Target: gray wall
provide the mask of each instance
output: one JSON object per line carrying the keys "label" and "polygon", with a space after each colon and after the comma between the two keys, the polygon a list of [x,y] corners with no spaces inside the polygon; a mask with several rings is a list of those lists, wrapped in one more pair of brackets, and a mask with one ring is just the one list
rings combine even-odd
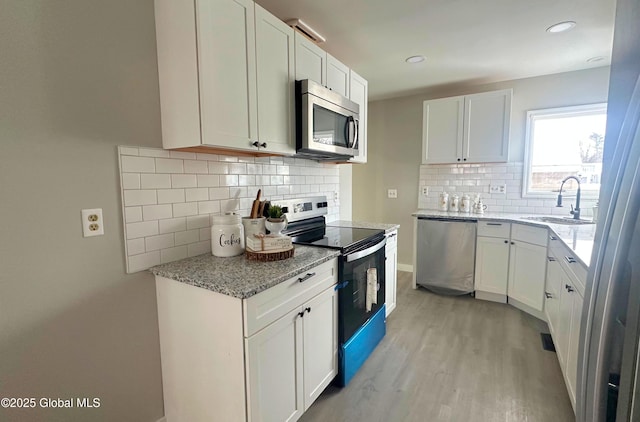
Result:
{"label": "gray wall", "polygon": [[[422,104],[423,100],[488,91],[512,88],[513,93],[509,161],[523,162],[527,110],[602,102],[607,102],[609,66],[594,69],[550,75],[477,86],[460,86],[426,92],[415,95],[372,102],[369,104],[368,163],[364,165],[353,165],[353,219],[400,224],[398,251],[400,264],[411,265],[413,246],[413,221],[410,215],[418,206],[419,167],[421,163],[422,145]],[[398,199],[387,199],[387,188],[398,189]]]}
{"label": "gray wall", "polygon": [[[162,391],[154,279],[147,273],[125,276],[116,144],[161,146],[160,121],[153,1],[98,0],[22,0],[2,2],[0,17],[0,277],[0,397],[101,398],[101,408],[92,410],[66,409],[0,410],[0,421],[156,421],[163,416]],[[80,209],[103,208],[106,233],[103,237],[81,238]]]}

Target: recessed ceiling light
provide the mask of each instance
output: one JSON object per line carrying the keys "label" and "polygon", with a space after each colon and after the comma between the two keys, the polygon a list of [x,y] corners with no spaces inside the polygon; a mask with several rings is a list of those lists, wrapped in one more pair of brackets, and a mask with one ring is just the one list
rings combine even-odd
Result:
{"label": "recessed ceiling light", "polygon": [[577,22],[573,21],[565,21],[553,25],[547,28],[546,31],[552,33],[558,33],[567,31],[575,27]]}
{"label": "recessed ceiling light", "polygon": [[595,56],[597,57],[592,57],[588,59],[587,60],[588,63],[593,63],[600,62],[606,59],[605,58],[604,56]]}
{"label": "recessed ceiling light", "polygon": [[425,61],[425,57],[421,55],[415,55],[417,56],[412,56],[407,58],[405,61],[409,63],[414,63],[412,64],[419,63]]}

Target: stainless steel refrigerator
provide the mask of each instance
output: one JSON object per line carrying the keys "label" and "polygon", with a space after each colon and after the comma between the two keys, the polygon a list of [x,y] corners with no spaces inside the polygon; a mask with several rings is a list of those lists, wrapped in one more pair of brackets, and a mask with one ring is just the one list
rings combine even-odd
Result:
{"label": "stainless steel refrigerator", "polygon": [[640,78],[635,87],[615,148],[612,164],[605,169],[604,182],[600,194],[600,213],[585,295],[581,327],[576,414],[579,422],[604,421],[640,421],[640,213]]}

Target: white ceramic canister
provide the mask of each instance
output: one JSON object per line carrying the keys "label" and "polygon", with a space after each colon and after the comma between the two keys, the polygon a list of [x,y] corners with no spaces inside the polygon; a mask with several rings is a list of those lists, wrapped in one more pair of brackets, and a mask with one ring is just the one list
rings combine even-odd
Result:
{"label": "white ceramic canister", "polygon": [[265,222],[266,218],[264,217],[257,218],[243,217],[242,222],[244,228],[244,232],[245,238],[252,236],[256,234],[266,234]]}
{"label": "white ceramic canister", "polygon": [[468,194],[464,194],[461,199],[460,202],[460,206],[459,208],[461,212],[470,213],[471,211],[471,202],[470,198]]}
{"label": "white ceramic canister", "polygon": [[444,192],[439,195],[439,210],[443,211],[447,211],[449,206],[449,195],[446,193],[448,192]]}
{"label": "white ceramic canister", "polygon": [[450,198],[449,203],[449,211],[456,212],[460,211],[459,210],[459,198],[457,194],[455,194]]}
{"label": "white ceramic canister", "polygon": [[239,215],[231,214],[212,216],[211,238],[212,254],[218,257],[227,257],[236,256],[242,254],[245,248],[244,229]]}

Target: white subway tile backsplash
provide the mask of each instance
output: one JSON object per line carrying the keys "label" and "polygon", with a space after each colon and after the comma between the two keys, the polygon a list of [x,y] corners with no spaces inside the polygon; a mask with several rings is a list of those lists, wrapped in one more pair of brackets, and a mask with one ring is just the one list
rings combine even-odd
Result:
{"label": "white subway tile backsplash", "polygon": [[186,202],[203,201],[209,200],[209,188],[191,188],[185,190],[186,198]]}
{"label": "white subway tile backsplash", "polygon": [[160,251],[153,251],[146,253],[132,256],[128,257],[128,273],[138,272],[160,264]]}
{"label": "white subway tile backsplash", "polygon": [[190,202],[188,203],[179,203],[173,204],[173,216],[178,217],[189,216],[198,214],[198,207],[197,202]]}
{"label": "white subway tile backsplash", "polygon": [[138,222],[142,221],[142,207],[138,206],[134,206],[136,207],[125,207],[125,222],[127,223],[131,223]]}
{"label": "white subway tile backsplash", "polygon": [[123,173],[122,178],[122,183],[123,189],[140,189],[140,176],[142,176],[138,173]]}
{"label": "white subway tile backsplash", "polygon": [[159,158],[168,158],[169,156],[169,151],[152,148],[139,148],[139,155],[141,156]]}
{"label": "white subway tile backsplash", "polygon": [[161,173],[183,173],[184,171],[183,164],[183,160],[179,159],[165,158],[156,158],[156,172]]}
{"label": "white subway tile backsplash", "polygon": [[143,217],[144,221],[165,219],[173,217],[172,212],[172,206],[169,204],[162,205],[150,205],[142,207]]}
{"label": "white subway tile backsplash", "polygon": [[[139,271],[162,262],[168,262],[190,256],[211,252],[210,241],[211,216],[229,211],[237,212],[242,215],[248,214],[258,189],[262,189],[262,199],[275,200],[311,194],[324,194],[330,196],[339,189],[338,165],[288,157],[240,157],[136,147],[120,147],[121,181],[128,272]],[[330,222],[339,218],[339,207],[331,201],[326,219]],[[442,174],[441,184],[448,184],[452,173]],[[428,167],[422,166],[420,175],[432,175]],[[433,191],[441,186],[427,184]],[[464,169],[473,168],[465,165]]]}
{"label": "white subway tile backsplash", "polygon": [[197,175],[197,186],[200,187],[215,187],[220,186],[220,177],[224,177],[225,176],[211,175],[206,174],[208,175]]}
{"label": "white subway tile backsplash", "polygon": [[159,221],[159,231],[161,234],[168,233],[183,231],[187,229],[187,221],[185,217],[177,217],[179,218],[174,218],[162,220]]}
{"label": "white subway tile backsplash", "polygon": [[124,190],[124,206],[149,205],[156,204],[157,202],[156,190]]}
{"label": "white subway tile backsplash", "polygon": [[185,202],[185,189],[161,189],[157,191],[158,204],[165,204],[178,203]]}
{"label": "white subway tile backsplash", "polygon": [[193,188],[197,187],[197,176],[194,174],[171,174],[172,186],[174,188]]}
{"label": "white subway tile backsplash", "polygon": [[153,158],[145,157],[129,156],[123,155],[121,156],[122,170],[123,172],[140,173],[155,173],[155,162]]}
{"label": "white subway tile backsplash", "polygon": [[169,248],[174,246],[174,233],[170,233],[168,234],[163,234],[154,236],[146,237],[145,240],[145,245],[146,251],[151,251]]}
{"label": "white subway tile backsplash", "polygon": [[190,160],[184,160],[184,173],[207,174],[208,172],[208,166],[206,161]]}
{"label": "white subway tile backsplash", "polygon": [[145,252],[145,238],[139,238],[135,239],[127,240],[127,255],[129,256],[133,255],[137,255]]}
{"label": "white subway tile backsplash", "polygon": [[[177,246],[182,245],[186,245],[191,243],[195,243],[200,241],[200,229],[191,230],[180,232],[175,234],[175,245]],[[206,229],[201,229],[204,230]]]}
{"label": "white subway tile backsplash", "polygon": [[211,243],[208,239],[207,241],[203,241],[196,243],[192,243],[186,246],[188,250],[187,253],[188,257],[200,255],[207,253],[211,253]]}
{"label": "white subway tile backsplash", "polygon": [[159,252],[161,252],[161,263],[173,262],[187,257],[187,246],[178,246],[171,248],[163,249]]}
{"label": "white subway tile backsplash", "polygon": [[158,221],[147,221],[145,222],[128,223],[125,225],[126,229],[127,239],[132,239],[156,235],[158,234]]}
{"label": "white subway tile backsplash", "polygon": [[140,184],[142,189],[158,189],[171,188],[171,179],[169,174],[141,174],[140,179]]}
{"label": "white subway tile backsplash", "polygon": [[202,215],[197,216],[187,217],[186,222],[186,230],[199,229],[199,228],[210,227],[211,223],[210,216]]}

